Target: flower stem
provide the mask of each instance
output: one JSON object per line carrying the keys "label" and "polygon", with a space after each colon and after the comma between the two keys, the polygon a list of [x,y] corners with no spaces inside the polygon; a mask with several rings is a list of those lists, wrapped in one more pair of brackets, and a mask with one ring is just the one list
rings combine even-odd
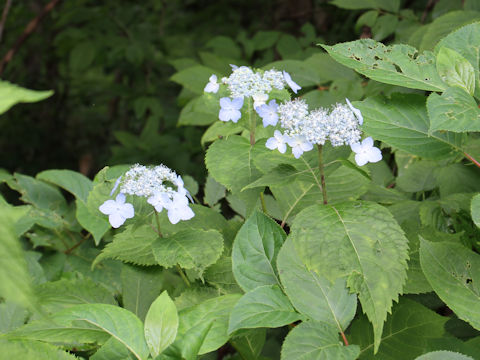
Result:
{"label": "flower stem", "polygon": [[158,213],[155,209],[154,211],[155,212],[155,216],[157,227],[157,231],[160,237],[164,237],[163,236],[160,229],[160,222]]}
{"label": "flower stem", "polygon": [[250,143],[252,147],[255,143],[255,137],[256,121],[256,117],[255,112],[253,108],[252,99],[248,97],[248,112],[250,131]]}
{"label": "flower stem", "polygon": [[188,287],[192,286],[191,285],[191,284],[183,270],[178,263],[177,265],[176,263],[177,270],[183,280],[187,286]]}
{"label": "flower stem", "polygon": [[262,210],[266,215],[267,213],[267,209],[265,200],[263,190],[260,194],[260,198],[261,202]]}
{"label": "flower stem", "polygon": [[341,331],[341,335],[344,343],[346,347],[347,346],[349,345],[349,344],[345,335],[343,331]]}
{"label": "flower stem", "polygon": [[323,199],[323,204],[327,204],[328,203],[326,189],[323,159],[323,145],[318,145],[318,151],[319,167],[321,184]]}

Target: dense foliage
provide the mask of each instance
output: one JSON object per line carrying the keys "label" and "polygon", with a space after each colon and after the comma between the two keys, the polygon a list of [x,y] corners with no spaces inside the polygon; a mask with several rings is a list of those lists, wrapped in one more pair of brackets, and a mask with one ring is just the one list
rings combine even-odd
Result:
{"label": "dense foliage", "polygon": [[[1,99],[2,155],[0,215],[0,359],[245,359],[307,360],[312,359],[480,359],[480,137],[480,1],[343,0],[303,2],[281,2],[219,1],[159,2],[103,4],[80,0],[58,3],[44,15],[49,19],[23,46],[43,54],[37,59],[19,47],[11,60],[2,63]],[[3,19],[25,23],[31,16],[28,7],[14,4]],[[13,46],[23,27],[5,26],[5,44]]]}

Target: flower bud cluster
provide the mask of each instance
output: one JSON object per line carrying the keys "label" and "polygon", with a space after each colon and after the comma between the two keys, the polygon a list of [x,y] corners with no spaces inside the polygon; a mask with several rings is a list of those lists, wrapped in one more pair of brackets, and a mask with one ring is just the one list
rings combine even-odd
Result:
{"label": "flower bud cluster", "polygon": [[112,226],[116,228],[122,225],[127,219],[134,217],[134,209],[132,204],[125,203],[126,195],[132,195],[147,198],[147,202],[153,206],[157,212],[161,212],[165,207],[169,219],[172,224],[176,224],[181,220],[189,220],[195,215],[188,204],[188,200],[192,198],[184,186],[183,180],[174,171],[163,165],[151,167],[135,164],[121,177],[117,180],[113,189],[111,195],[115,192],[118,186],[120,186],[120,192],[115,200],[107,200],[98,208],[101,212],[109,216],[109,220]]}
{"label": "flower bud cluster", "polygon": [[270,70],[263,72],[257,71],[255,72],[250,68],[246,66],[239,66],[241,67],[234,68],[232,73],[228,78],[224,78],[223,81],[229,88],[232,98],[245,97],[251,97],[262,94],[267,94],[274,88],[281,90],[286,86],[282,72],[274,70]]}

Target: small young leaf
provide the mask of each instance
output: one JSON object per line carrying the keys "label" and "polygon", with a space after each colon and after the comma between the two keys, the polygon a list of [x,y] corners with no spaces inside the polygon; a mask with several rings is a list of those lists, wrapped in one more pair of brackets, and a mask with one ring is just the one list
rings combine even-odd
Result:
{"label": "small young leaf", "polygon": [[436,63],[437,70],[442,80],[450,86],[463,88],[468,94],[473,95],[475,88],[475,73],[474,68],[470,62],[457,52],[446,47],[442,47],[437,54]]}
{"label": "small young leaf", "polygon": [[53,91],[38,91],[26,89],[10,83],[6,81],[0,81],[0,114],[2,114],[8,110],[13,106],[18,103],[23,102],[25,103],[36,102],[43,100],[53,95]]}
{"label": "small young leaf", "polygon": [[258,287],[250,291],[243,295],[233,309],[230,315],[228,332],[230,334],[238,329],[247,328],[273,328],[283,326],[301,319],[301,315],[297,313],[287,298],[278,285],[268,285]]}
{"label": "small young leaf", "polygon": [[179,323],[177,311],[175,305],[168,295],[168,294],[165,290],[152,304],[149,309],[145,319],[145,338],[151,354],[154,359],[175,340]]}

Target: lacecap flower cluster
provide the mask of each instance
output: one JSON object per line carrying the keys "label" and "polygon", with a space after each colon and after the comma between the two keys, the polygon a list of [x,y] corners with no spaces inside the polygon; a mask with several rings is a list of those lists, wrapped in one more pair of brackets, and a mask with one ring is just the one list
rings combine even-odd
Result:
{"label": "lacecap flower cluster", "polygon": [[189,206],[189,199],[193,202],[187,189],[185,189],[183,179],[172,170],[163,165],[152,167],[148,167],[137,164],[131,167],[124,175],[118,178],[110,194],[111,197],[119,187],[120,190],[115,200],[110,199],[104,202],[99,208],[102,213],[109,216],[109,221],[112,227],[117,228],[121,226],[127,219],[134,217],[134,209],[132,204],[126,202],[126,195],[132,195],[146,198],[148,203],[152,205],[158,213],[165,209],[170,222],[175,224],[182,220],[190,220],[195,214]]}

